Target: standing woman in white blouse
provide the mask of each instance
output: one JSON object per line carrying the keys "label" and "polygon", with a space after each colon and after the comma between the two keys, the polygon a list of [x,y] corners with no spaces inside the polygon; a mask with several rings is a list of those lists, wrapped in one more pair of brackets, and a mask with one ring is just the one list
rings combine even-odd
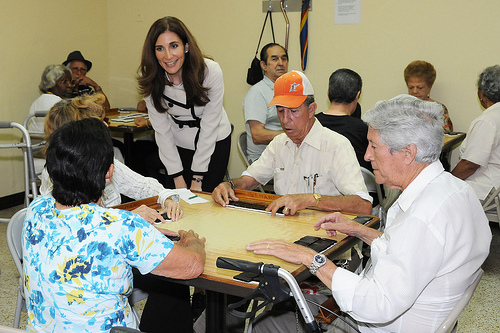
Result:
{"label": "standing woman in white blouse", "polygon": [[144,43],[138,81],[141,93],[145,99],[151,123],[154,129],[160,157],[167,170],[167,187],[186,188],[211,192],[223,179],[228,164],[231,141],[231,126],[223,106],[224,85],[222,72],[218,63],[204,57],[194,38],[185,25],[176,17],[165,17],[158,20],[151,26]]}

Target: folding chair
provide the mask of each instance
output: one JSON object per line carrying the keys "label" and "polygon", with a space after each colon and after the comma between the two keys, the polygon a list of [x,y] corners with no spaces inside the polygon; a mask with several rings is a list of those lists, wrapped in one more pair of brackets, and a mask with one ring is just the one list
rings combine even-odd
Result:
{"label": "folding chair", "polygon": [[[251,164],[249,160],[246,152],[247,150],[247,134],[246,132],[242,132],[238,137],[238,143],[237,141],[238,150],[243,159],[244,162],[246,167],[248,168],[250,164]],[[261,185],[258,187],[261,193],[266,193],[263,186]]]}
{"label": "folding chair", "polygon": [[[227,181],[231,180],[231,176],[230,176],[228,168],[226,168],[225,176],[226,180]],[[234,126],[231,122],[231,130],[230,135],[231,137],[234,130]]]}
{"label": "folding chair", "polygon": [[19,274],[20,275],[18,287],[18,292],[14,320],[14,327],[19,328],[21,313],[21,311],[26,312],[26,307],[24,291],[24,275],[22,263],[22,231],[27,208],[24,208],[17,212],[16,212],[9,222],[7,229],[7,244]]}
{"label": "folding chair", "polygon": [[500,187],[497,188],[493,187],[490,193],[486,198],[483,203],[482,206],[489,221],[494,222],[496,222],[500,224]]}
{"label": "folding chair", "polygon": [[484,271],[480,268],[477,276],[470,286],[466,289],[464,293],[458,302],[453,309],[440,326],[434,333],[453,333],[457,332],[458,318],[461,313],[465,308],[469,302],[483,275]]}
{"label": "folding chair", "polygon": [[[32,147],[31,140],[30,136],[27,130],[21,125],[15,122],[5,121],[0,121],[0,129],[16,128],[20,130],[23,134],[23,138],[22,142],[15,143],[9,144],[0,144],[0,149],[7,149],[14,148],[23,149],[24,167],[25,189],[25,203],[26,207],[29,205],[30,201],[38,196],[38,191],[36,181],[37,181],[35,172]],[[4,222],[8,222],[8,219],[0,219],[0,221]]]}
{"label": "folding chair", "polygon": [[145,299],[149,296],[148,293],[138,288],[134,288],[131,295],[129,296],[128,300],[132,308],[133,313],[135,317],[136,321],[139,326],[140,323],[140,317],[138,312],[134,304]]}

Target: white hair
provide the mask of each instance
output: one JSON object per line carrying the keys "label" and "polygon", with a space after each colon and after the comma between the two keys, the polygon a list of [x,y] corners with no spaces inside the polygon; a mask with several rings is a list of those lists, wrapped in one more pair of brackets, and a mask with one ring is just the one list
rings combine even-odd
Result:
{"label": "white hair", "polygon": [[41,76],[41,81],[39,85],[40,92],[46,93],[52,88],[56,86],[57,81],[66,74],[69,74],[70,78],[72,78],[72,73],[70,69],[63,65],[48,65],[44,70]]}
{"label": "white hair", "polygon": [[382,142],[390,148],[391,153],[402,149],[406,147],[410,144],[415,144],[417,148],[417,153],[415,159],[417,163],[431,163],[439,159],[443,143],[444,133],[442,128],[443,120],[443,107],[439,103],[424,101],[409,95],[399,95],[389,100],[377,102],[375,106],[365,114],[364,119],[372,129],[377,131]]}

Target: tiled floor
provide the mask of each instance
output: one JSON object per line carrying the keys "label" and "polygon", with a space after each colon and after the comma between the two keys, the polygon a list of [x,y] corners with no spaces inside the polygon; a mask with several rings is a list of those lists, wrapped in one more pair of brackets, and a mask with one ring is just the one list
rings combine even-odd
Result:
{"label": "tiled floor", "polygon": [[[485,273],[471,301],[467,307],[462,313],[459,319],[459,332],[500,332],[500,317],[499,313],[500,305],[500,229],[498,224],[491,224],[493,235],[490,254],[483,266]],[[18,280],[19,276],[11,257],[6,242],[6,236],[7,223],[0,223],[0,325],[12,326],[16,300]],[[9,217],[16,211],[23,207],[14,207],[13,209],[0,211],[0,217]],[[26,318],[24,314],[21,321],[23,323]]]}

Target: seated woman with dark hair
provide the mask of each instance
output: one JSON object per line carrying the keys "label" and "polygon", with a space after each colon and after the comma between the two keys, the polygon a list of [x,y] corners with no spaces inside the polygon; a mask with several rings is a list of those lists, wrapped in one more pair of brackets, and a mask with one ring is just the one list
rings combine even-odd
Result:
{"label": "seated woman with dark hair", "polygon": [[[101,206],[106,207],[111,207],[121,204],[121,194],[136,200],[158,196],[158,203],[162,205],[163,210],[162,213],[166,212],[168,217],[174,221],[179,220],[182,216],[183,212],[179,204],[179,197],[176,192],[163,187],[156,179],[142,176],[133,171],[115,158],[113,162],[115,170],[113,180],[106,184],[102,198]],[[72,121],[91,117],[104,118],[104,111],[102,105],[104,96],[99,94],[78,97],[68,100],[61,101],[52,108],[46,118],[45,127],[45,132],[47,141],[55,130],[66,123]],[[163,217],[157,211],[143,205],[133,211],[152,224],[157,219],[164,221]],[[42,183],[40,189],[41,195],[50,195],[52,191],[52,183],[47,171],[43,170],[41,177]]]}
{"label": "seated woman with dark hair", "polygon": [[179,231],[180,241],[174,243],[135,213],[100,206],[105,185],[112,180],[114,168],[111,137],[103,122],[95,117],[67,123],[51,135],[46,153],[47,159],[46,169],[53,182],[52,196],[40,196],[33,201],[27,211],[23,231],[23,250],[26,300],[28,316],[27,329],[31,331],[70,332],[108,332],[113,326],[138,327],[127,299],[133,289],[132,267],[136,268],[143,274],[149,273],[179,279],[189,279],[197,277],[203,272],[205,257],[204,245],[205,241],[192,231]]}
{"label": "seated woman with dark hair", "polygon": [[[322,125],[346,137],[353,147],[359,164],[371,172],[373,170],[371,164],[363,159],[368,143],[367,135],[368,127],[361,119],[361,108],[358,102],[362,88],[362,80],[359,74],[352,70],[346,68],[342,68],[333,72],[329,78],[328,95],[330,105],[329,110],[316,114],[316,117]],[[359,111],[359,116],[354,115]]]}

